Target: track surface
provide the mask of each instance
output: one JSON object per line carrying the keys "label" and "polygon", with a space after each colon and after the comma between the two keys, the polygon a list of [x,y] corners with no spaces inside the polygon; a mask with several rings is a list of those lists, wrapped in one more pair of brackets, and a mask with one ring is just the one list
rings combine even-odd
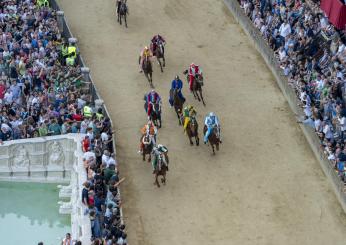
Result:
{"label": "track surface", "polygon": [[[110,110],[117,134],[117,156],[121,166],[122,175],[128,178],[122,187],[125,217],[129,233],[129,244],[134,245],[186,244],[190,245],[211,244],[264,244],[314,244],[344,244],[345,217],[327,181],[307,144],[270,72],[239,26],[228,12],[221,0],[129,0],[130,13],[128,29],[118,26],[114,13],[114,0],[59,0],[73,32],[80,41],[79,46],[99,91]],[[149,87],[143,75],[138,73],[137,59],[141,48],[157,33],[163,34],[168,42],[166,47],[167,67],[162,75],[154,65],[154,84],[164,100],[163,127],[159,132],[158,141],[168,146],[170,153],[171,165],[166,186],[159,189],[154,186],[150,164],[143,163],[138,153],[139,129],[146,121],[142,99],[145,92],[149,91]],[[202,65],[206,78],[205,90],[206,108],[196,102],[184,86],[184,93],[190,103],[197,107],[200,125],[206,113],[213,111],[220,115],[224,142],[216,156],[211,156],[211,149],[204,145],[191,147],[168,104],[168,89],[175,74],[180,74],[192,61]]]}

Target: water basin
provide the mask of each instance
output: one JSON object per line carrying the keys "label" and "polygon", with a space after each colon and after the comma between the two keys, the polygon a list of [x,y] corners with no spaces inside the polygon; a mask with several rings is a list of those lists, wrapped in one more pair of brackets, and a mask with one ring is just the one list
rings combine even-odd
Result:
{"label": "water basin", "polygon": [[0,182],[0,244],[13,245],[23,244],[30,245],[36,245],[41,241],[46,245],[54,245],[61,244],[61,240],[71,228],[71,222],[70,215],[59,215],[58,194],[57,184],[35,183],[26,183],[4,182]]}

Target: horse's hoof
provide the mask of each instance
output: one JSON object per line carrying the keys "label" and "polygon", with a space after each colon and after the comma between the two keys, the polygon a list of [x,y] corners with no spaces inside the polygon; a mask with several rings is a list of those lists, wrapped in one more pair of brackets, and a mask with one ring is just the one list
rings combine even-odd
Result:
{"label": "horse's hoof", "polygon": [[191,141],[190,145],[193,146],[193,143]]}

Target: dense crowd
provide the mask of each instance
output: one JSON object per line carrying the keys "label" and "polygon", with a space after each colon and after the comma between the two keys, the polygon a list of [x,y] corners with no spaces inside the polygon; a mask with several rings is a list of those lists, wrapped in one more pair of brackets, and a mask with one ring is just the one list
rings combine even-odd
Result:
{"label": "dense crowd", "polygon": [[[121,222],[120,213],[120,200],[117,186],[122,182],[118,178],[117,165],[113,150],[112,132],[110,119],[105,116],[101,107],[96,109],[91,106],[92,99],[89,89],[89,84],[83,80],[80,67],[77,63],[77,49],[73,40],[64,40],[59,30],[55,11],[48,7],[48,0],[1,0],[0,6],[0,142],[12,140],[70,133],[80,133],[85,134],[82,144],[84,155],[83,159],[87,176],[82,195],[83,202],[86,207],[85,215],[89,215],[91,223],[93,244],[122,245],[127,244],[126,238],[125,227]],[[68,233],[62,244],[81,244]]]}
{"label": "dense crowd", "polygon": [[274,51],[283,73],[287,77],[290,84],[295,90],[303,108],[305,116],[303,122],[314,128],[320,139],[323,148],[328,158],[337,170],[342,180],[346,181],[345,175],[346,147],[346,111],[344,98],[346,66],[346,47],[343,40],[344,34],[333,27],[318,7],[318,0],[316,6],[312,1],[307,2],[303,0],[239,0],[241,7]]}
{"label": "dense crowd", "polygon": [[118,187],[123,180],[124,179],[119,180],[117,165],[114,153],[111,153],[110,148],[112,140],[108,134],[102,133],[100,137],[94,139],[94,143],[92,145],[90,135],[86,135],[82,143],[83,147],[84,155],[83,157],[84,165],[87,175],[87,180],[82,191],[82,201],[85,206],[85,213],[88,214],[91,222],[93,244],[96,245],[102,244],[107,245],[126,245],[127,243],[125,227],[121,220],[120,205],[121,205]]}
{"label": "dense crowd", "polygon": [[86,129],[85,124],[96,130],[104,119],[101,111],[97,114],[93,114],[88,104],[92,99],[85,83],[82,78],[80,66],[76,65],[77,50],[73,42],[69,43],[62,38],[57,25],[56,12],[49,7],[39,6],[42,1],[24,0],[18,1],[6,0],[0,2],[0,125],[0,141],[2,141],[79,132],[85,133]]}

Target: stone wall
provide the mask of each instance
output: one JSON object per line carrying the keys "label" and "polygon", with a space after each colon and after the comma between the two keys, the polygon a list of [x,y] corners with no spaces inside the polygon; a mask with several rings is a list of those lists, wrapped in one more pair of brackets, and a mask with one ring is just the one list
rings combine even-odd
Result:
{"label": "stone wall", "polygon": [[60,190],[59,196],[65,199],[69,197],[69,201],[63,201],[59,202],[60,206],[59,212],[62,214],[67,214],[71,215],[71,231],[73,239],[77,239],[86,245],[90,244],[91,230],[89,216],[84,214],[86,207],[82,204],[81,195],[83,184],[87,179],[86,172],[83,165],[83,155],[81,143],[83,136],[82,134],[69,134],[63,135],[11,141],[6,141],[0,148],[0,180],[30,182],[34,181],[43,182],[70,183],[68,186],[58,186]]}
{"label": "stone wall", "polygon": [[14,179],[26,181],[27,180],[65,182],[70,180],[70,173],[76,160],[75,154],[76,148],[76,137],[73,135],[60,135],[58,136],[54,136],[38,138],[9,141],[4,142],[4,144],[0,146],[0,179],[5,179],[9,180]]}

